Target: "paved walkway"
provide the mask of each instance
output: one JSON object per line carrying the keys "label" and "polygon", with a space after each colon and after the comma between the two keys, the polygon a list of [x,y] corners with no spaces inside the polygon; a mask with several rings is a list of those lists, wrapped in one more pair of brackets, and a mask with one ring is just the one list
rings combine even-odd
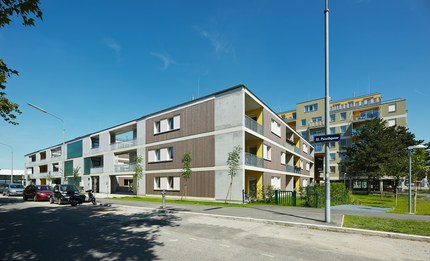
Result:
{"label": "paved walkway", "polygon": [[[387,213],[379,208],[345,205],[331,208],[331,220],[330,224],[325,222],[325,208],[307,208],[295,207],[273,206],[237,207],[208,206],[200,205],[195,205],[175,204],[167,203],[166,208],[168,211],[207,214],[243,218],[259,219],[269,221],[277,221],[293,223],[320,225],[328,225],[338,227],[342,226],[343,215],[353,215],[368,216],[384,218],[390,218],[414,220],[423,220],[430,221],[430,216],[420,215],[394,214]],[[118,200],[103,198],[98,202],[110,204],[140,207],[152,210],[161,208],[161,202],[140,202],[134,201]]]}

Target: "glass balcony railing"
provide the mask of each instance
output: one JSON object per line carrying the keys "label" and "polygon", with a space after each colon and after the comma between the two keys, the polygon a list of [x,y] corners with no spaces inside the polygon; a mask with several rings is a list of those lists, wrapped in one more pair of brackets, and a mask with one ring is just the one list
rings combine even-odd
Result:
{"label": "glass balcony railing", "polygon": [[119,149],[126,148],[134,146],[138,145],[137,144],[137,139],[133,139],[129,140],[123,140],[119,141],[118,139],[115,143],[110,144],[110,149],[113,150]]}
{"label": "glass balcony railing", "polygon": [[264,167],[264,160],[253,154],[245,152],[245,165],[259,167]]}
{"label": "glass balcony railing", "polygon": [[103,173],[103,167],[94,167],[90,169],[90,173],[92,174],[96,174]]}
{"label": "glass balcony railing", "polygon": [[264,135],[264,133],[263,126],[261,125],[251,118],[249,116],[245,115],[245,127],[246,127],[262,135]]}
{"label": "glass balcony railing", "polygon": [[115,172],[131,172],[135,170],[135,164],[119,164],[114,166],[115,168]]}
{"label": "glass balcony railing", "polygon": [[291,173],[295,173],[294,168],[294,166],[290,165],[286,165],[286,171]]}

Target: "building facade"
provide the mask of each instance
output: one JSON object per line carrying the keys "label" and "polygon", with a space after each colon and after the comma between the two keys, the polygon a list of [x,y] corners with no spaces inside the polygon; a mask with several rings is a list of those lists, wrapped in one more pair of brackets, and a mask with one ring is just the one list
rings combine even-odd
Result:
{"label": "building facade", "polygon": [[[352,145],[352,135],[360,126],[366,122],[376,118],[385,120],[388,126],[407,126],[407,111],[405,99],[397,99],[386,101],[382,101],[382,95],[379,93],[346,99],[339,101],[334,101],[330,103],[330,133],[326,134],[341,134],[341,141],[328,143],[330,150],[330,178],[333,180],[348,180],[347,171],[342,164],[341,152],[343,147]],[[325,158],[324,145],[321,143],[313,143],[314,136],[325,135],[325,124],[324,113],[325,107],[324,98],[321,98],[296,104],[295,110],[279,113],[279,116],[313,145],[315,150],[315,180],[322,180],[324,176],[324,156]]]}
{"label": "building facade", "polygon": [[[64,155],[61,144],[27,154],[25,158],[26,179],[36,184],[57,183],[73,183],[100,193],[127,193],[131,190],[138,191],[138,195],[159,195],[164,190],[171,196],[182,196],[184,191],[185,181],[181,176],[183,166],[182,157],[187,151],[192,155],[191,167],[193,176],[187,181],[187,196],[192,197],[219,200],[225,199],[230,185],[227,161],[228,155],[237,145],[242,148],[239,171],[233,181],[231,199],[235,201],[242,201],[244,193],[250,197],[260,197],[263,186],[272,185],[275,189],[288,190],[296,190],[313,182],[314,154],[312,146],[242,84],[201,98],[160,111],[120,125],[96,132],[65,142]],[[137,155],[142,159],[143,177],[135,183],[133,178]]]}

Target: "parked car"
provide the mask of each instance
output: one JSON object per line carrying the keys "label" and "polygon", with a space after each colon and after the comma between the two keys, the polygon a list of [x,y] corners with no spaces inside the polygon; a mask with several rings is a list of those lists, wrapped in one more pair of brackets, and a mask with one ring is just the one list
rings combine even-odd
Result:
{"label": "parked car", "polygon": [[0,184],[0,193],[3,193],[4,189],[7,184]]}
{"label": "parked car", "polygon": [[3,192],[3,196],[8,195],[6,196],[17,195],[23,195],[23,191],[24,189],[23,185],[19,184],[5,184],[5,186]]}
{"label": "parked car", "polygon": [[24,189],[23,196],[23,200],[25,201],[29,199],[33,199],[34,201],[45,200],[49,200],[50,196],[52,193],[52,187],[47,185],[29,185]]}
{"label": "parked car", "polygon": [[58,185],[54,185],[52,193],[49,200],[51,204],[56,203],[60,204],[60,205],[64,203],[69,203],[72,205],[83,204],[81,203],[85,201],[85,195],[81,194],[80,190],[74,185],[66,184],[62,184]]}

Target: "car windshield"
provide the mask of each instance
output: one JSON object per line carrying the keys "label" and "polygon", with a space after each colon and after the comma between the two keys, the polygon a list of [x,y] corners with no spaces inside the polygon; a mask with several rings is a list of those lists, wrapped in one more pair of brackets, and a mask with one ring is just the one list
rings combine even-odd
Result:
{"label": "car windshield", "polygon": [[41,185],[37,186],[35,186],[35,189],[38,190],[51,190],[53,189],[49,186]]}
{"label": "car windshield", "polygon": [[23,186],[18,184],[19,185],[10,185],[11,188],[23,188]]}
{"label": "car windshield", "polygon": [[60,190],[63,191],[78,190],[76,187],[77,186],[71,185],[61,185]]}

